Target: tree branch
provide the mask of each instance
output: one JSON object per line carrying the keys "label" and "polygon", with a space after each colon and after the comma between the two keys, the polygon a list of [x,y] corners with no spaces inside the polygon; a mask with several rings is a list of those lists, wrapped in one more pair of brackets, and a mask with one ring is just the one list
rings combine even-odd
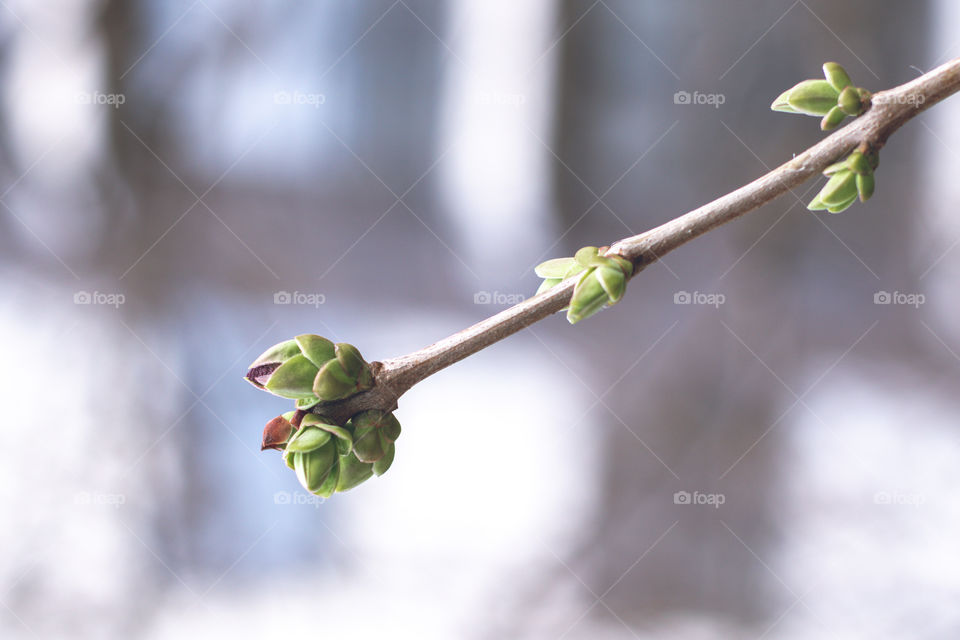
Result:
{"label": "tree branch", "polygon": [[[896,130],[916,115],[960,90],[960,58],[956,58],[902,86],[873,94],[870,109],[851,123],[767,174],[736,190],[647,232],[617,241],[606,251],[607,255],[616,254],[633,261],[635,274],[664,255],[706,232],[758,208],[806,181],[857,148],[879,150]],[[542,294],[526,300],[468,328],[408,355],[373,363],[376,385],[371,389],[338,402],[316,406],[313,410],[342,424],[353,415],[367,409],[394,410],[400,396],[423,379],[566,307],[574,289],[576,278],[571,278]]]}

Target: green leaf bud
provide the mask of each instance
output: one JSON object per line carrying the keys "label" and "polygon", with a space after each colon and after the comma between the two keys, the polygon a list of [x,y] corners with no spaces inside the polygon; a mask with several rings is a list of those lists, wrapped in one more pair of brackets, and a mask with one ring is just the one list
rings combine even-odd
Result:
{"label": "green leaf bud", "polygon": [[609,301],[608,295],[595,275],[596,269],[591,269],[585,272],[575,287],[567,313],[567,318],[570,323],[574,324],[593,315],[602,309]]}
{"label": "green leaf bud", "polygon": [[868,173],[864,174],[857,174],[856,181],[857,191],[861,202],[864,202],[872,196],[875,186],[875,179],[873,173]]}
{"label": "green leaf bud", "polygon": [[815,116],[825,116],[837,103],[839,93],[826,80],[807,80],[798,84],[789,91],[788,102],[797,112]]}
{"label": "green leaf bud", "polygon": [[823,65],[824,76],[834,89],[839,92],[850,86],[852,82],[848,75],[842,66],[834,62],[828,62]]}
{"label": "green leaf bud", "polygon": [[577,263],[576,258],[555,258],[538,264],[535,268],[536,275],[542,278],[553,279],[563,279],[568,277],[570,270],[575,267],[579,267],[582,271],[583,267]]}
{"label": "green leaf bud", "polygon": [[827,131],[836,128],[842,122],[846,115],[838,106],[834,106],[823,118],[821,121],[821,130]]}
{"label": "green leaf bud", "polygon": [[842,111],[848,115],[857,116],[863,112],[864,106],[861,100],[859,92],[854,87],[846,87],[839,95],[836,103]]}
{"label": "green leaf bud", "polygon": [[836,206],[847,201],[856,196],[857,191],[856,186],[855,174],[848,170],[842,170],[834,174],[828,181],[818,195],[819,199],[828,207]]}
{"label": "green leaf bud", "polygon": [[577,263],[584,268],[588,268],[602,264],[602,261],[598,261],[599,255],[599,251],[598,247],[589,246],[581,248],[577,251],[574,257]]}
{"label": "green leaf bud", "polygon": [[872,169],[865,155],[859,151],[855,151],[846,159],[846,165],[848,169],[858,174],[863,174],[872,173]]}
{"label": "green leaf bud", "polygon": [[359,413],[350,420],[353,429],[354,441],[353,450],[358,459],[364,462],[376,462],[384,456],[388,448],[399,437],[401,429],[400,424],[392,413],[375,410],[370,410]]}
{"label": "green leaf bud", "polygon": [[[298,479],[303,487],[313,493],[324,495],[320,491],[322,487],[325,493],[328,487],[324,485],[332,474],[337,471],[339,462],[335,446],[324,446],[306,453],[300,452],[290,452]],[[335,489],[337,479],[335,476],[332,484]]]}
{"label": "green leaf bud", "polygon": [[320,368],[328,361],[335,357],[335,348],[333,343],[329,340],[318,335],[310,334],[304,334],[294,338],[300,349],[302,354],[310,360],[316,367]]}
{"label": "green leaf bud", "polygon": [[791,107],[788,100],[790,92],[793,90],[789,89],[778,96],[772,103],[770,108],[775,111],[790,113],[801,113],[792,107]]}
{"label": "green leaf bud", "polygon": [[317,367],[303,355],[298,354],[288,359],[271,373],[263,386],[266,390],[276,395],[291,399],[307,398],[313,395],[313,388],[314,380],[318,373]]}
{"label": "green leaf bud", "polygon": [[340,492],[349,490],[361,484],[371,477],[375,474],[374,465],[360,461],[355,455],[349,453],[345,455],[341,455],[339,460],[340,468],[339,477],[336,486],[336,491]]}
{"label": "green leaf bud", "polygon": [[315,376],[311,392],[324,401],[332,401],[348,397],[357,391],[356,381],[346,374],[338,360],[334,359],[327,362]]}
{"label": "green leaf bud", "polygon": [[608,303],[612,305],[618,302],[624,294],[626,286],[626,277],[623,272],[619,268],[609,267],[598,267],[595,272],[595,276],[606,294],[608,298]]}
{"label": "green leaf bud", "polygon": [[338,343],[336,346],[336,357],[343,369],[350,378],[356,379],[367,365],[357,348],[347,343]]}
{"label": "green leaf bud", "polygon": [[286,449],[293,452],[307,453],[327,444],[332,437],[330,433],[314,426],[301,427],[301,428],[291,440],[286,444]]}

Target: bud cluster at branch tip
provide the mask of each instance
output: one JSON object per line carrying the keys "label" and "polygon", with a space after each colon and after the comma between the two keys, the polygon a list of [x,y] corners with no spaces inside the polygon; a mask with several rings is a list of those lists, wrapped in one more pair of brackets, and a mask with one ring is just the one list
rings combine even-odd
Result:
{"label": "bud cluster at branch tip", "polygon": [[865,89],[853,86],[848,75],[840,64],[833,62],[828,62],[823,65],[825,80],[816,79],[806,80],[783,92],[771,105],[772,110],[790,113],[796,113],[821,117],[821,129],[825,131],[836,128],[847,115],[855,117],[863,114],[871,105],[871,93]]}
{"label": "bud cluster at branch tip", "polygon": [[334,343],[318,335],[305,334],[273,346],[265,352],[250,365],[246,378],[252,385],[281,397],[296,400],[297,409],[307,409],[319,403],[342,399],[373,387],[373,376],[369,365],[354,346],[344,343]]}
{"label": "bud cluster at branch tip", "polygon": [[578,277],[567,312],[567,318],[570,323],[574,324],[596,313],[606,306],[610,306],[619,302],[625,291],[627,281],[633,272],[633,264],[628,260],[618,255],[606,256],[600,255],[607,247],[600,248],[588,246],[577,251],[574,257],[551,259],[536,266],[535,271],[538,276],[544,279],[537,291],[538,294],[551,288],[570,277]]}
{"label": "bud cluster at branch tip", "polygon": [[874,151],[863,151],[857,150],[850,154],[846,159],[829,166],[822,173],[830,178],[827,183],[808,205],[808,209],[813,211],[826,210],[832,213],[838,213],[851,206],[858,197],[862,203],[870,198],[874,191],[875,185],[874,171],[878,165],[878,154]]}
{"label": "bud cluster at branch tip", "polygon": [[375,475],[380,476],[388,470],[394,460],[395,444],[402,428],[392,413],[378,410],[360,411],[341,426],[320,415],[308,412],[312,408],[344,399],[374,387],[373,370],[353,345],[332,342],[317,335],[305,334],[271,347],[250,365],[246,378],[253,385],[276,395],[296,401],[296,409],[270,420],[264,429],[261,449],[282,450],[285,462],[295,472],[302,486],[312,493],[324,497],[353,488]]}

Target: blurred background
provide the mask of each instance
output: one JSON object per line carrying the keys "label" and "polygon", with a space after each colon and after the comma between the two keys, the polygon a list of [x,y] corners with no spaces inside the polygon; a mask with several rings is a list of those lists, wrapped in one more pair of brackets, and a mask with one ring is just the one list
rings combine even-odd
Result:
{"label": "blurred background", "polygon": [[390,474],[325,502],[304,492],[276,453],[258,451],[263,424],[289,405],[244,383],[245,366],[270,344],[307,331],[354,344],[371,360],[403,355],[482,319],[536,290],[535,263],[646,230],[748,182],[822,138],[816,120],[770,112],[772,98],[832,59],[845,65],[857,85],[887,89],[960,54],[960,6],[956,2],[540,0],[229,2],[225,0],[2,0],[0,11],[0,316],[8,361],[2,371],[0,634],[3,638],[262,637],[297,632],[356,638],[956,638],[960,627],[960,435],[959,221],[960,99],[948,101],[909,123],[882,152],[876,198],[835,217],[805,211],[818,180],[679,250],[635,279],[621,305],[572,329],[558,314],[420,384],[399,402],[404,433]]}

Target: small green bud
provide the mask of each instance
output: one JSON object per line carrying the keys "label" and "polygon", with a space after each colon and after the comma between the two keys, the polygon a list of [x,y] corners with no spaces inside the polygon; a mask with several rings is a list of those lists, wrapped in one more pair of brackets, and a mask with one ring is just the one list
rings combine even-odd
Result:
{"label": "small green bud", "polygon": [[[300,452],[289,452],[293,459],[294,469],[302,486],[310,492],[329,497],[335,488],[337,480],[339,462],[336,448],[332,446],[324,446],[306,453]],[[333,481],[329,482],[332,475]]]}
{"label": "small green bud", "polygon": [[585,272],[575,287],[567,313],[567,318],[570,323],[574,324],[593,315],[601,310],[609,301],[608,295],[595,275],[596,269],[591,269]]}
{"label": "small green bud", "polygon": [[827,131],[835,128],[842,122],[846,115],[838,106],[834,106],[823,118],[821,121],[821,130]]}
{"label": "small green bud", "polygon": [[859,93],[856,88],[847,86],[839,95],[836,104],[846,115],[856,116],[860,115],[864,110]]}
{"label": "small green bud", "polygon": [[617,304],[624,294],[626,286],[626,277],[623,272],[619,268],[603,266],[605,267],[598,267],[595,271],[595,276],[606,294],[608,298],[608,304]]}
{"label": "small green bud", "polygon": [[855,174],[848,170],[842,170],[834,174],[819,193],[818,197],[828,208],[839,205],[855,197],[857,192],[856,187]]}
{"label": "small green bud", "polygon": [[847,159],[845,162],[847,168],[855,173],[860,174],[872,173],[872,169],[865,155],[858,151],[854,151]]}
{"label": "small green bud", "polygon": [[599,251],[598,247],[588,246],[582,248],[577,251],[574,257],[577,263],[581,265],[584,268],[598,266],[597,259],[599,256]]}
{"label": "small green bud", "polygon": [[837,103],[839,92],[825,80],[807,80],[798,84],[789,91],[788,102],[791,107],[798,112],[809,115],[820,116],[826,115]]}
{"label": "small green bud", "polygon": [[318,371],[317,367],[303,355],[298,354],[292,357],[275,369],[268,378],[264,386],[267,391],[279,396],[291,399],[309,397],[313,395],[313,383]]}
{"label": "small green bud", "polygon": [[875,186],[875,179],[873,173],[868,173],[864,174],[857,174],[856,181],[857,191],[861,202],[864,202],[872,196]]}
{"label": "small green bud", "polygon": [[356,347],[346,343],[339,343],[335,345],[336,357],[343,369],[350,378],[357,378],[367,364]]}
{"label": "small green bud", "polygon": [[826,79],[836,91],[841,92],[853,83],[842,66],[834,62],[828,62],[823,65],[824,75]]}
{"label": "small green bud", "polygon": [[324,401],[332,401],[348,397],[356,392],[356,383],[351,377],[347,375],[339,361],[335,359],[327,362],[316,375],[311,392]]}
{"label": "small green bud", "polygon": [[339,460],[340,470],[338,481],[336,487],[336,491],[340,492],[349,490],[361,484],[374,475],[374,465],[360,461],[354,454],[349,453],[345,455],[341,455]]}
{"label": "small green bud", "polygon": [[363,462],[375,462],[383,458],[389,448],[399,437],[401,430],[401,426],[392,413],[376,410],[369,410],[360,413],[353,417],[350,422],[353,427],[353,434],[354,438],[353,451],[357,458]]}

